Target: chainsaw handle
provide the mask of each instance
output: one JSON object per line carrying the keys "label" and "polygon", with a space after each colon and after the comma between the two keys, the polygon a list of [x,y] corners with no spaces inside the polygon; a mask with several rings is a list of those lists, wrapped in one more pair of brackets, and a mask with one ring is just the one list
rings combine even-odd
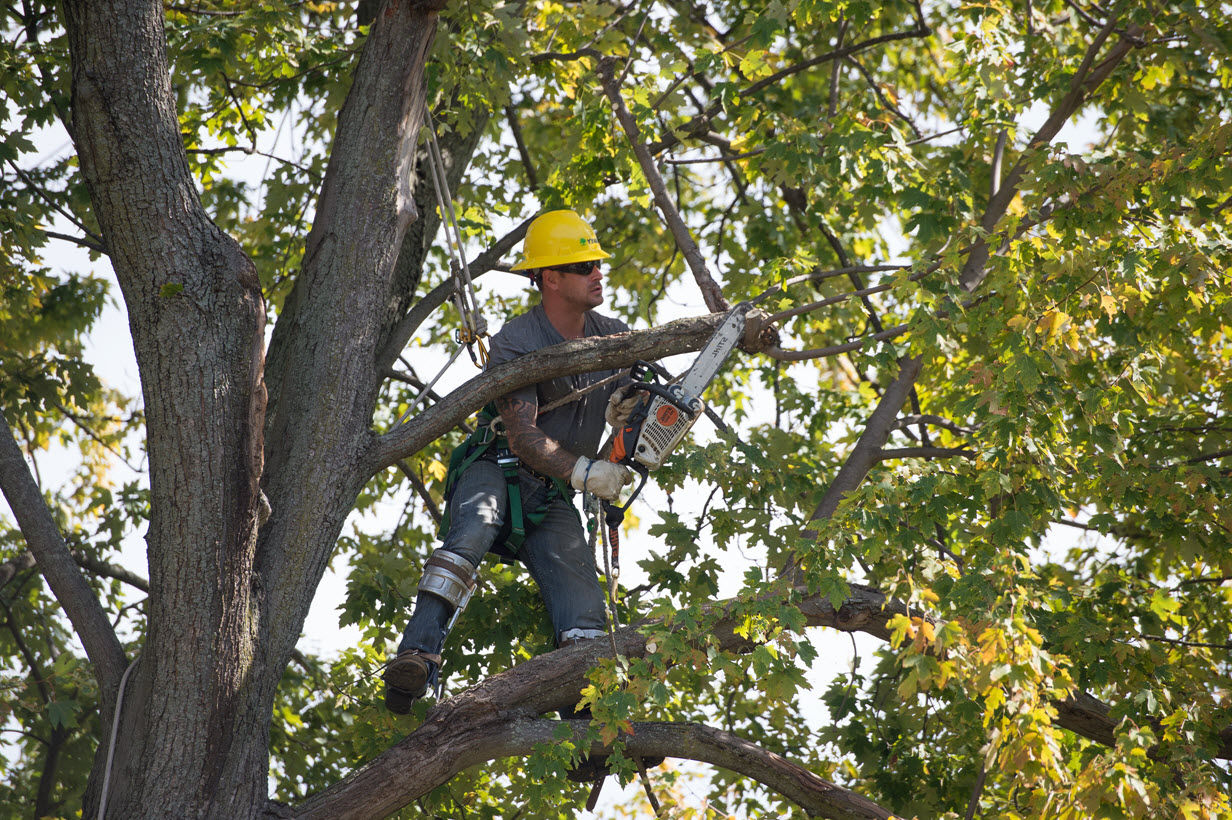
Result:
{"label": "chainsaw handle", "polygon": [[660,397],[691,418],[701,411],[696,405],[697,401],[695,398],[692,405],[686,399],[675,393],[668,387],[655,383],[643,382],[632,382],[631,387],[638,390],[643,390]]}

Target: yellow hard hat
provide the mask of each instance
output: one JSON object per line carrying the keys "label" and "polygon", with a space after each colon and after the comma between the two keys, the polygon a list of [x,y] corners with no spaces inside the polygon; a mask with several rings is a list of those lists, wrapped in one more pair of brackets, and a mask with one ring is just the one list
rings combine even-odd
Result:
{"label": "yellow hard hat", "polygon": [[569,210],[556,210],[543,213],[530,224],[527,230],[523,247],[523,258],[511,270],[521,270],[545,268],[561,265],[607,258],[611,255],[603,251],[593,229],[576,212]]}

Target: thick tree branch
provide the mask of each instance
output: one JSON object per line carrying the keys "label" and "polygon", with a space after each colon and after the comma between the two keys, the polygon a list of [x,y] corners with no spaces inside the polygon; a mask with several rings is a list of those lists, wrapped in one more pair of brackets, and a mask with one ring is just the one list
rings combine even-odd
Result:
{"label": "thick tree branch", "polygon": [[[609,641],[595,640],[533,658],[436,705],[428,713],[423,724],[408,737],[338,783],[282,816],[309,818],[369,818],[385,816],[449,779],[459,770],[495,757],[526,753],[530,746],[504,733],[504,727],[537,718],[544,713],[575,705],[589,669],[608,652]],[[870,628],[888,639],[887,614],[905,610],[869,588],[853,587],[850,599],[837,611],[821,598],[805,599],[807,620],[848,629]],[[771,764],[747,749],[710,750],[697,757],[756,776]],[[792,786],[782,780],[797,773],[789,764],[773,774],[777,787],[793,788],[792,799],[823,800],[826,790],[811,776]],[[618,629],[613,637],[618,654],[627,657],[644,657],[647,652],[646,639],[637,626]],[[733,651],[754,645],[734,631],[741,619],[731,618],[720,621],[713,630],[720,649]],[[851,810],[878,811],[877,807],[852,795]],[[831,800],[844,801],[847,797],[831,792]],[[640,746],[632,751],[653,754],[658,753]],[[877,814],[830,816],[885,817]],[[713,734],[710,741],[716,743],[721,735]],[[664,754],[679,754],[679,749]]]}
{"label": "thick tree branch", "polygon": [[877,454],[875,460],[878,462],[897,459],[914,458],[932,459],[957,457],[968,458],[974,458],[976,454],[971,450],[964,448],[950,448],[927,446],[916,447],[884,449]]}
{"label": "thick tree branch", "polygon": [[[701,761],[754,779],[796,803],[811,816],[848,820],[887,820],[895,815],[866,798],[823,779],[804,767],[732,733],[699,723],[634,722],[631,733],[623,738],[626,754],[641,757],[668,757]],[[509,729],[527,754],[536,743],[552,743],[559,721],[524,718],[511,722]],[[570,720],[577,741],[584,736],[587,726],[586,721]],[[603,753],[604,748],[597,744],[590,750],[591,754]]]}
{"label": "thick tree branch", "polygon": [[[810,523],[829,519],[835,513],[842,498],[857,488],[878,460],[878,456],[894,427],[899,410],[907,400],[922,365],[921,359],[917,357],[900,361],[900,373],[884,392],[859,439],[810,517]],[[809,541],[816,540],[818,532],[808,527],[800,536]],[[795,565],[794,556],[784,573],[791,578]]]}
{"label": "thick tree branch", "polygon": [[[495,757],[525,753],[529,747],[504,734],[503,728],[576,703],[587,680],[587,671],[608,653],[608,641],[599,640],[540,655],[492,677],[430,708],[423,724],[405,739],[335,785],[288,812],[280,811],[276,816],[310,818],[364,818],[385,816],[452,777],[457,771]],[[889,620],[896,615],[919,617],[938,627],[943,623],[926,612],[890,598],[872,587],[852,583],[847,599],[836,609],[825,596],[809,594],[803,586],[792,589],[807,624],[869,634],[885,641],[890,640]],[[1110,718],[1111,708],[1088,694],[1081,693],[1056,704],[1059,725],[1106,746],[1115,744],[1116,726]],[[742,618],[733,616],[716,622],[711,631],[719,650],[735,652],[750,649],[755,643],[735,632]],[[618,654],[628,658],[645,657],[648,651],[644,623],[617,630],[612,637]],[[629,749],[636,754],[659,755],[658,746],[641,740],[639,731]],[[1232,733],[1226,733],[1221,757],[1232,756]],[[724,611],[731,602],[714,602],[710,611]],[[727,766],[728,762],[703,755],[696,758]],[[661,752],[679,754],[679,747]],[[755,777],[754,770],[736,769]]]}
{"label": "thick tree branch", "polygon": [[147,593],[150,591],[150,585],[148,580],[124,567],[89,556],[79,550],[72,550],[72,556],[79,566],[98,576],[116,579]]}
{"label": "thick tree branch", "polygon": [[101,605],[78,568],[58,529],[37,485],[26,466],[24,457],[6,420],[0,415],[0,486],[42,574],[79,636],[93,667],[105,703],[112,702],[126,663],[121,645]]}
{"label": "thick tree branch", "polygon": [[711,274],[697,245],[667,192],[664,182],[656,167],[650,150],[642,139],[639,127],[624,102],[619,83],[615,75],[616,61],[609,58],[600,62],[599,73],[604,90],[612,104],[617,118],[651,188],[655,202],[693,274],[694,278],[702,292],[707,308],[713,312],[725,311],[729,306],[720,287]]}
{"label": "thick tree branch", "polygon": [[520,387],[564,375],[628,366],[638,359],[655,359],[700,349],[723,317],[721,313],[679,320],[654,329],[561,343],[498,366],[474,377],[444,397],[441,401],[393,431],[375,439],[368,448],[364,458],[367,474],[371,475],[416,452],[454,427],[487,402]]}

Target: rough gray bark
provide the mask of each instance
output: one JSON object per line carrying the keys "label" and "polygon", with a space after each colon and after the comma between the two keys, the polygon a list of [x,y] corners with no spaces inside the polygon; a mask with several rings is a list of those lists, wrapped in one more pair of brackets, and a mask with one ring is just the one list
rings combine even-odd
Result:
{"label": "rough gray bark", "polygon": [[[261,735],[267,719],[242,707],[255,653],[250,580],[257,528],[264,391],[261,372],[265,312],[256,272],[234,241],[215,227],[203,209],[187,166],[166,58],[161,3],[139,2],[119,6],[79,1],[64,4],[73,68],[73,134],[87,185],[125,301],[143,388],[152,499],[147,541],[151,586],[144,657],[130,685],[112,779],[111,807],[115,816],[142,816],[157,804],[160,812],[188,816],[210,814],[234,816],[264,799],[266,758]],[[101,752],[86,807],[97,799]]]}

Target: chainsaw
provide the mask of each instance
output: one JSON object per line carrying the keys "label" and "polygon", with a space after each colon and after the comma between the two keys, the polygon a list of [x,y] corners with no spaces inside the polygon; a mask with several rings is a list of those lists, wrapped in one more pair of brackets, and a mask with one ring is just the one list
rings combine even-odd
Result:
{"label": "chainsaw", "polygon": [[714,378],[743,336],[747,314],[752,306],[748,301],[731,308],[683,377],[671,384],[660,384],[658,375],[649,363],[640,361],[633,365],[631,388],[645,393],[622,427],[615,432],[609,460],[630,468],[640,475],[640,481],[623,504],[603,502],[605,522],[614,536],[631,503],[641,492],[651,471],[658,469],[706,409],[701,394]]}

